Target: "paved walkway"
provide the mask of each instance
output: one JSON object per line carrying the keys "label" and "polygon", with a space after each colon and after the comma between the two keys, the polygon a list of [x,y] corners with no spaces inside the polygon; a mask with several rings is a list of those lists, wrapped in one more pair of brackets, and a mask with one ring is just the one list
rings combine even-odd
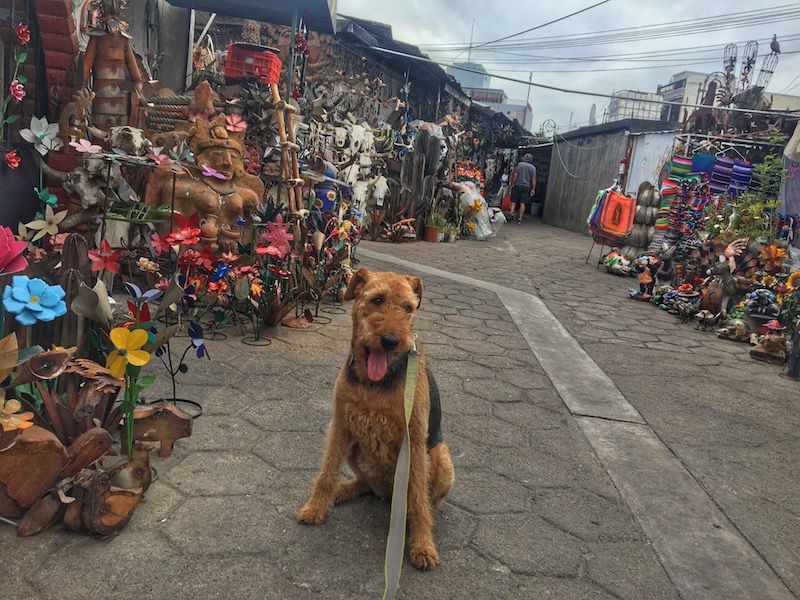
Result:
{"label": "paved walkway", "polygon": [[[444,432],[453,454],[457,481],[434,531],[443,563],[427,574],[405,565],[400,598],[754,598],[794,598],[800,591],[800,504],[796,471],[798,449],[797,382],[778,377],[780,368],[750,360],[747,346],[720,340],[650,306],[626,299],[633,281],[612,276],[585,263],[590,239],[528,220],[521,226],[510,224],[488,242],[389,244],[363,242],[357,254],[365,267],[421,274],[426,286],[418,327],[443,392]],[[160,474],[128,528],[110,543],[56,530],[21,541],[10,527],[0,528],[0,543],[7,549],[0,575],[0,598],[372,598],[380,598],[388,503],[367,497],[335,509],[325,526],[314,528],[295,524],[293,514],[305,500],[321,456],[333,382],[349,343],[349,311],[328,305],[319,313],[332,321],[304,331],[277,329],[268,348],[245,346],[236,338],[208,343],[213,362],[195,362],[178,395],[201,401],[205,409],[191,438],[177,442],[171,459],[154,459]]]}

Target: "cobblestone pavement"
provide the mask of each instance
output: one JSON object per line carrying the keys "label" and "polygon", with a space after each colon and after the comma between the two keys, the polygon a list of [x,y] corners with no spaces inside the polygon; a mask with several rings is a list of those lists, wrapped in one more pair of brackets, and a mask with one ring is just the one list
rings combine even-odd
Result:
{"label": "cobblestone pavement", "polygon": [[[171,459],[153,458],[160,474],[122,535],[106,543],[55,528],[36,537],[19,540],[10,526],[0,527],[0,542],[6,550],[0,576],[0,599],[133,598],[379,598],[383,588],[383,555],[390,505],[368,496],[337,508],[320,528],[297,525],[293,514],[305,500],[322,453],[333,382],[349,344],[349,307],[324,305],[319,323],[304,331],[282,328],[268,332],[269,347],[246,346],[237,337],[207,342],[213,361],[193,361],[177,395],[203,403],[191,438],[178,441]],[[444,276],[423,275],[426,288],[417,328],[443,391],[443,427],[456,467],[456,485],[440,513],[435,535],[443,562],[432,572],[419,572],[405,562],[399,598],[589,598],[660,599],[689,598],[670,574],[670,558],[644,533],[637,509],[611,476],[544,369],[506,305],[492,291]],[[398,258],[537,295],[638,412],[777,577],[795,596],[800,590],[800,510],[797,491],[797,382],[778,377],[779,368],[750,360],[746,347],[700,332],[651,306],[626,300],[632,280],[614,277],[584,262],[592,241],[582,236],[529,221],[508,226],[487,242],[388,244],[363,242],[362,266],[407,272],[389,260]],[[149,397],[168,394],[164,376]]]}

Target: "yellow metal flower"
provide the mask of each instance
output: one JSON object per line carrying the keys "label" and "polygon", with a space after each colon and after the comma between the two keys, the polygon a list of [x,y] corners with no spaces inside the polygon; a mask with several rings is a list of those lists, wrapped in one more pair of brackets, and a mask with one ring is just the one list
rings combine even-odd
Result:
{"label": "yellow metal flower", "polygon": [[141,329],[132,330],[122,327],[111,329],[110,338],[116,349],[109,353],[106,366],[114,377],[118,379],[123,379],[128,364],[135,366],[144,366],[150,359],[150,353],[140,349],[148,342],[147,332]]}
{"label": "yellow metal flower", "polygon": [[761,285],[767,288],[772,288],[777,285],[777,277],[770,275],[765,275],[761,280]]}
{"label": "yellow metal flower", "polygon": [[790,275],[787,281],[787,286],[792,290],[796,290],[800,288],[800,271],[796,271]]}
{"label": "yellow metal flower", "polygon": [[476,223],[474,222],[470,222],[466,225],[469,230],[470,231],[474,231],[476,227]]}
{"label": "yellow metal flower", "polygon": [[32,412],[28,412],[20,413],[22,406],[17,399],[5,400],[5,390],[0,388],[0,424],[2,424],[2,428],[5,432],[17,429],[25,429],[34,425],[32,421],[34,416]]}

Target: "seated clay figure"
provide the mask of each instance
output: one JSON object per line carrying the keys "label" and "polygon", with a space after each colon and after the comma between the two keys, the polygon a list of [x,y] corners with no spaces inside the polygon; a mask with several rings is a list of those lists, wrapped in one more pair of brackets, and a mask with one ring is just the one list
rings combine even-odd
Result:
{"label": "seated clay figure", "polygon": [[[180,174],[176,177],[174,189],[174,211],[187,218],[198,212],[202,242],[224,251],[234,251],[241,232],[234,224],[262,201],[264,186],[260,179],[245,172],[242,160],[244,145],[242,132],[227,131],[225,117],[222,113],[211,121],[198,118],[189,142],[197,166],[191,174]],[[152,172],[147,184],[145,199],[150,206],[173,206],[173,172],[157,169]]]}

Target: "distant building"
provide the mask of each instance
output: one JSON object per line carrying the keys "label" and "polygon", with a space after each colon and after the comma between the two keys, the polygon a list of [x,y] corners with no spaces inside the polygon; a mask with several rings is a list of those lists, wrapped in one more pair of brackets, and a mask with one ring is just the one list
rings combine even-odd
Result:
{"label": "distant building", "polygon": [[465,87],[464,90],[472,100],[495,111],[503,114],[513,121],[515,120],[524,128],[529,131],[531,130],[532,118],[532,108],[528,102],[523,100],[512,100],[508,98],[504,90],[493,88],[473,88]]}
{"label": "distant building", "polygon": [[[532,107],[527,101],[509,99],[504,90],[497,88],[489,88],[490,77],[481,64],[470,62],[461,62],[447,68],[447,73],[457,79],[465,92],[473,101],[504,115],[509,119],[518,123],[525,129],[530,132],[533,118]],[[480,73],[467,72],[457,67],[467,68]]]}
{"label": "distant building", "polygon": [[495,105],[493,104],[486,104],[495,110],[504,114],[511,120],[515,120],[527,130],[531,132],[532,121],[533,117],[531,105],[524,100],[509,100],[508,102]]}
{"label": "distant building", "polygon": [[702,96],[708,83],[712,80],[713,76],[705,73],[686,71],[673,74],[668,84],[658,86],[657,93],[663,101],[677,104],[666,104],[662,106],[660,118],[664,121],[677,122],[682,122],[694,109],[685,105],[701,104]]}
{"label": "distant building", "polygon": [[[485,69],[481,64],[472,62],[458,62],[447,68],[446,73],[452,76],[461,84],[462,88],[486,88],[489,86],[490,78]],[[479,71],[479,73],[472,72]]]}
{"label": "distant building", "polygon": [[508,99],[505,93],[502,89],[484,88],[475,88],[461,86],[465,93],[471,97],[473,101],[485,104],[501,104],[506,103]]}
{"label": "distant building", "polygon": [[603,122],[612,122],[627,119],[661,120],[661,97],[656,94],[645,92],[630,90],[615,91],[613,97],[608,106],[607,112]]}

